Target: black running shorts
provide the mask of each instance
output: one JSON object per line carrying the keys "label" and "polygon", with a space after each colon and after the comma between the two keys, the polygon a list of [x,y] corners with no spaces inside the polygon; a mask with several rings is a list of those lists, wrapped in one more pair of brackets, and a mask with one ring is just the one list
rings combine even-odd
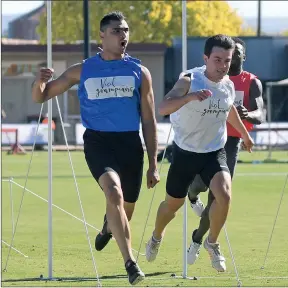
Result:
{"label": "black running shorts", "polygon": [[[227,141],[224,148],[226,152],[227,162],[228,167],[231,175],[231,178],[233,178],[235,169],[237,162],[238,157],[238,153],[240,146],[241,139],[237,137],[228,136]],[[188,192],[191,198],[195,198],[200,192],[205,192],[208,188],[208,186],[204,184],[200,175],[196,175],[196,176],[193,181],[189,188],[189,192]]]}
{"label": "black running shorts", "polygon": [[126,132],[103,132],[86,129],[83,136],[84,144],[84,150],[86,161],[91,172],[96,181],[98,182],[101,175],[108,171],[114,171],[119,175],[123,193],[124,202],[135,203],[138,199],[142,182],[144,155],[143,147],[141,141],[138,131]]}
{"label": "black running shorts", "polygon": [[226,153],[224,148],[219,150],[207,153],[197,153],[184,150],[179,147],[173,142],[173,153],[172,160],[167,177],[166,188],[167,193],[172,197],[177,198],[185,198],[187,195],[189,185],[192,183],[196,175],[199,174],[206,186],[210,187],[210,182],[216,173],[223,171],[230,173],[227,166]]}

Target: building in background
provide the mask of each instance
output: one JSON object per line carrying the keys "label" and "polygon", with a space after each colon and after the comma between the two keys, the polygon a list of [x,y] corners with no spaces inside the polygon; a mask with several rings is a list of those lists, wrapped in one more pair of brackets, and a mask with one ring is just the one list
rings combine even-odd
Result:
{"label": "building in background", "polygon": [[46,11],[46,7],[44,3],[43,5],[36,9],[32,10],[32,11],[17,18],[8,23],[8,38],[22,39],[31,40],[39,40],[40,37],[37,33],[36,28],[38,25],[40,20],[40,16]]}

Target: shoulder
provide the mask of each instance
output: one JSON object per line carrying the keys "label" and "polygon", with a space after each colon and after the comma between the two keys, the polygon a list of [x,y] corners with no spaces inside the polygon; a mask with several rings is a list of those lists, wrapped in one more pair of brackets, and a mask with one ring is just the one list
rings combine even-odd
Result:
{"label": "shoulder", "polygon": [[141,68],[142,79],[148,81],[152,81],[151,73],[150,72],[148,68],[142,65],[141,66],[140,64]]}
{"label": "shoulder", "polygon": [[262,95],[263,89],[263,88],[262,84],[260,80],[256,78],[255,78],[251,80],[250,85],[250,94],[253,95]]}
{"label": "shoulder", "polygon": [[247,71],[243,71],[243,74],[250,80],[250,84],[258,86],[259,84],[262,88],[262,84],[261,82],[258,78],[258,76],[252,73]]}
{"label": "shoulder", "polygon": [[206,68],[205,64],[204,66],[200,67],[195,67],[191,69],[189,69],[180,73],[179,78],[180,78],[186,75],[187,76],[188,74],[190,78],[196,77],[202,75],[203,75],[204,72]]}
{"label": "shoulder", "polygon": [[251,79],[251,85],[259,86],[260,87],[261,86],[262,88],[262,83],[261,82],[258,78],[255,78]]}

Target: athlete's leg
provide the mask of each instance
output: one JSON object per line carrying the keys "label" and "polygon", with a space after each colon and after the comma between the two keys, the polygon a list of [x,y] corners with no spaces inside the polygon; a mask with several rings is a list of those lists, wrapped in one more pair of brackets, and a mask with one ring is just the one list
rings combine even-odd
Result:
{"label": "athlete's leg", "polygon": [[151,238],[148,242],[146,246],[146,259],[150,262],[155,260],[160,246],[160,243],[164,235],[166,227],[171,221],[175,217],[176,213],[183,204],[187,195],[188,188],[190,184],[193,180],[197,172],[198,166],[195,160],[195,153],[185,151],[181,149],[175,144],[173,148],[173,156],[171,165],[168,173],[166,185],[166,189],[167,193],[164,201],[159,206],[155,223],[155,227]]}
{"label": "athlete's leg", "polygon": [[[194,230],[193,234],[194,232],[193,238],[194,242],[201,243],[204,236],[207,232],[208,231],[210,226],[209,215],[209,210],[214,198],[213,194],[209,188],[208,201],[207,205],[205,208],[201,216],[200,224],[198,228],[199,229]],[[237,163],[238,154],[240,143],[240,139],[235,137],[228,137],[225,147],[226,154],[227,158],[227,163],[231,176],[231,178],[233,178],[235,167]],[[203,182],[202,180],[203,185],[205,185]]]}
{"label": "athlete's leg", "polygon": [[106,215],[109,227],[116,241],[122,255],[129,278],[129,282],[133,284],[137,283],[143,279],[145,275],[139,268],[136,263],[132,251],[130,238],[130,230],[129,223],[124,208],[124,198],[119,174],[120,169],[111,149],[107,148],[107,142],[109,139],[105,133],[97,133],[89,131],[84,133],[84,152],[87,163],[92,174],[104,192],[106,199]]}
{"label": "athlete's leg", "polygon": [[197,174],[194,179],[192,183],[190,185],[188,189],[188,196],[190,204],[191,207],[197,216],[201,217],[202,214],[204,209],[205,208],[203,203],[200,198],[199,194],[202,192],[205,192],[208,188],[203,182],[199,174]]}
{"label": "athlete's leg", "polygon": [[219,243],[217,243],[218,237],[227,217],[230,205],[231,193],[231,178],[229,169],[227,165],[226,154],[225,149],[220,149],[220,150],[210,153],[210,159],[203,169],[200,174],[205,184],[209,185],[210,182],[210,188],[215,198],[212,203],[209,212],[210,228],[208,237],[204,240],[204,248],[209,252],[211,260],[212,266],[214,268],[219,272],[223,272],[226,270],[225,259],[222,255],[220,249]]}
{"label": "athlete's leg", "polygon": [[[121,181],[121,187],[123,192],[124,204],[124,208],[128,221],[130,221],[132,217],[135,208],[135,204],[138,199],[141,188],[143,172],[144,157],[144,153],[143,148],[139,134],[135,132],[124,132],[117,135],[117,139],[110,139],[110,142],[114,140],[114,142],[118,144],[114,146],[114,154],[117,164],[119,168],[119,174]],[[95,243],[96,249],[99,251],[103,249],[107,245],[110,240],[112,236],[111,230],[108,223],[105,215],[104,219],[104,223],[102,231],[97,235]]]}

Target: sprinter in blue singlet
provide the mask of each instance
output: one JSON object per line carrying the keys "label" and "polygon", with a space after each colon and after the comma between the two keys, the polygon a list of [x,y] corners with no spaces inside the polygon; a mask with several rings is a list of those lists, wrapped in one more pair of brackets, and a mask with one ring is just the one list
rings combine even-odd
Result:
{"label": "sprinter in blue singlet", "polygon": [[146,277],[137,264],[132,253],[129,223],[141,188],[143,169],[143,158],[144,154],[139,132],[141,121],[149,162],[149,167],[147,173],[147,187],[152,189],[159,181],[159,175],[157,169],[157,138],[154,99],[151,76],[149,70],[141,64],[140,60],[131,57],[125,52],[129,39],[129,28],[122,12],[113,12],[104,16],[100,23],[100,33],[103,50],[94,56],[70,67],[58,78],[49,82],[54,72],[51,68],[42,68],[33,85],[32,92],[33,100],[38,103],[42,103],[58,95],[62,94],[74,85],[78,83],[78,93],[80,105],[82,124],[86,129],[83,136],[84,144],[84,152],[87,163],[92,174],[105,194],[106,200],[106,212],[102,231],[97,236],[95,240],[96,250],[100,251],[106,246],[113,235],[116,240],[123,257],[130,284],[135,285]]}

